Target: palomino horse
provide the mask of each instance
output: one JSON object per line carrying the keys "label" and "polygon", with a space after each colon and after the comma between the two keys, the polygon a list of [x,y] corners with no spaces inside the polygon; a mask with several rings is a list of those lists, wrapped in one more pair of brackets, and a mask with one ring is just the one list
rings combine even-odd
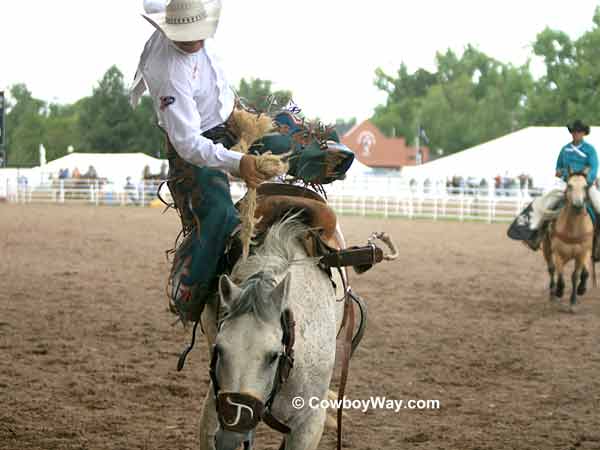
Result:
{"label": "palomino horse", "polygon": [[329,277],[308,254],[298,238],[306,233],[307,227],[291,217],[271,226],[263,242],[252,256],[238,262],[230,277],[223,275],[219,281],[219,301],[207,303],[202,319],[202,324],[212,348],[211,359],[211,386],[204,402],[200,430],[201,449],[232,450],[240,448],[254,448],[255,427],[261,419],[270,426],[286,434],[281,448],[287,450],[312,450],[318,447],[326,419],[326,410],[315,405],[328,398],[328,391],[334,367],[336,350],[336,333],[340,326],[343,313],[343,302],[336,301],[343,293],[337,293]]}
{"label": "palomino horse", "polygon": [[[570,306],[572,313],[577,302],[577,296],[585,294],[592,261],[592,254],[594,230],[594,225],[587,211],[588,200],[587,187],[587,178],[588,168],[581,173],[569,173],[565,198],[566,204],[560,211],[556,220],[552,225],[543,242],[543,251],[550,277],[550,300],[557,300],[562,297],[565,288],[564,273],[565,264],[574,259],[575,263],[574,271],[571,276],[572,286],[570,301]],[[555,285],[555,272],[558,272],[558,278]]]}

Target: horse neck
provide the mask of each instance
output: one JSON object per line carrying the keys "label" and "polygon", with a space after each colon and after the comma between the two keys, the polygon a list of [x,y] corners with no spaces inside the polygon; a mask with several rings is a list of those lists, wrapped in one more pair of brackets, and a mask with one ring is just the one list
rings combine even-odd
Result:
{"label": "horse neck", "polygon": [[234,278],[239,282],[244,282],[257,273],[261,272],[266,276],[272,276],[277,280],[281,279],[290,268],[290,261],[294,259],[300,259],[307,256],[304,249],[296,240],[290,242],[291,247],[285,252],[280,251],[281,247],[285,246],[285,240],[281,240],[280,245],[273,245],[273,249],[265,248],[265,241],[260,245],[257,251],[258,255],[252,255],[246,260],[240,260],[236,265],[233,271]]}
{"label": "horse neck", "polygon": [[593,225],[585,207],[581,212],[576,212],[571,203],[567,201],[567,205],[562,210],[557,221],[557,229],[562,232],[567,232],[572,235],[577,235],[586,233],[593,229]]}

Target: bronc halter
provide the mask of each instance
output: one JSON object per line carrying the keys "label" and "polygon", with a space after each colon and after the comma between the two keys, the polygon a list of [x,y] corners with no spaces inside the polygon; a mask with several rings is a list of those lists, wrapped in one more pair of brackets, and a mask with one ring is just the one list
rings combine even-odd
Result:
{"label": "bronc halter", "polygon": [[278,420],[272,415],[271,408],[276,396],[288,378],[294,363],[295,323],[292,311],[287,308],[281,314],[280,321],[283,334],[282,341],[283,350],[279,354],[277,367],[271,391],[264,404],[258,399],[248,394],[225,392],[221,392],[216,372],[219,355],[218,349],[213,346],[209,372],[212,383],[219,423],[224,430],[241,433],[252,431],[262,419],[269,426],[279,432],[286,434],[290,433],[290,428]]}

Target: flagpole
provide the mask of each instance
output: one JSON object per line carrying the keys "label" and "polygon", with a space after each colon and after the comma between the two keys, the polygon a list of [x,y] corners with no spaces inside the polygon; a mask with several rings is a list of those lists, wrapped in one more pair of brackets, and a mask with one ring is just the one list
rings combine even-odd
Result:
{"label": "flagpole", "polygon": [[419,122],[417,129],[416,146],[415,165],[419,165],[420,164],[419,160],[420,148],[420,137],[421,127]]}

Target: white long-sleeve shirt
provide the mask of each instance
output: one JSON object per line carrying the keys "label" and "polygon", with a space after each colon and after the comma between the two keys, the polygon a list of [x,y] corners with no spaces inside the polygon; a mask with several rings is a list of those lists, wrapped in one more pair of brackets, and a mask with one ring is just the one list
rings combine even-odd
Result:
{"label": "white long-sleeve shirt", "polygon": [[131,93],[131,102],[134,107],[147,87],[152,98],[159,124],[166,132],[177,153],[186,161],[197,166],[219,168],[234,174],[239,174],[239,164],[242,154],[228,150],[222,144],[217,144],[201,135],[206,131],[225,122],[233,111],[235,100],[235,96],[215,58],[206,48],[191,54],[180,50],[161,32],[157,30],[147,42],[141,57]]}

